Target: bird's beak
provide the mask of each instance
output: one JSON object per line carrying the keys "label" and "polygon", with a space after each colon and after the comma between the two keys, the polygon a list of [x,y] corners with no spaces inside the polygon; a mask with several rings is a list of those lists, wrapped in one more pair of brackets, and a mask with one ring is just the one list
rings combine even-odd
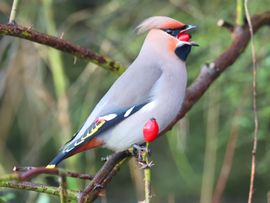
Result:
{"label": "bird's beak", "polygon": [[192,46],[199,46],[199,44],[193,41],[192,41],[188,43]]}
{"label": "bird's beak", "polygon": [[[197,26],[196,25],[188,24],[187,24],[184,29],[180,31],[179,35],[186,33],[191,30],[197,28]],[[193,46],[199,46],[199,44],[193,41],[185,41],[184,44],[187,44]],[[191,38],[191,37],[189,34],[190,38]]]}
{"label": "bird's beak", "polygon": [[181,30],[180,33],[186,32],[193,29],[197,28],[197,26],[195,25],[187,24],[185,27],[185,29]]}

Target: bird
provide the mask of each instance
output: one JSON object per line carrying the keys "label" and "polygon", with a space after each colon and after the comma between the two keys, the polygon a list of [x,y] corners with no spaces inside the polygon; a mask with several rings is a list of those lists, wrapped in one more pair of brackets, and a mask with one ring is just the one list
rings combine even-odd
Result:
{"label": "bird", "polygon": [[[187,83],[187,79],[186,60],[193,46],[199,46],[196,42],[191,41],[191,36],[188,32],[197,26],[190,24],[185,24],[179,21],[166,16],[154,16],[146,19],[136,28],[138,34],[147,33],[140,51],[136,58],[119,78],[115,81],[107,92],[96,105],[83,125],[72,138],[62,147],[54,158],[47,166],[47,168],[54,168],[63,160],[75,154],[97,147],[104,147],[116,152],[124,151],[136,145],[139,146],[146,142],[154,140],[158,135],[158,133],[165,129],[176,117],[183,103],[185,95]],[[144,130],[150,126],[154,126],[157,129],[152,129]],[[148,131],[149,136],[143,133]]]}

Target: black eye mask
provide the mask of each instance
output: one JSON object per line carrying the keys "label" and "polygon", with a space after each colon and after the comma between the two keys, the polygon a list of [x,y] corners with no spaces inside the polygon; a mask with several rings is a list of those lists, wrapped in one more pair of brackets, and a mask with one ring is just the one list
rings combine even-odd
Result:
{"label": "black eye mask", "polygon": [[186,29],[187,27],[187,25],[184,26],[180,28],[174,29],[160,29],[167,33],[175,37],[179,34],[179,32]]}

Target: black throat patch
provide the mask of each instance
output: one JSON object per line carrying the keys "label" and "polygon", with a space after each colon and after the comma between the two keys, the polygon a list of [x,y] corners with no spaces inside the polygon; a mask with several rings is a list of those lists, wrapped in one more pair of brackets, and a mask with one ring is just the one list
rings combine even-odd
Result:
{"label": "black throat patch", "polygon": [[185,44],[181,46],[176,48],[175,50],[175,54],[183,61],[187,61],[186,60],[191,50],[191,45],[189,45]]}

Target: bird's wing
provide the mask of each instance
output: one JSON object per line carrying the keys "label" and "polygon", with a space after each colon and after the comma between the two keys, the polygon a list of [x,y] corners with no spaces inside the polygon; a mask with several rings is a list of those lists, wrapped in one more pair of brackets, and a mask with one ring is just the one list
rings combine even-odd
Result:
{"label": "bird's wing", "polygon": [[108,91],[99,102],[93,110],[78,133],[76,137],[81,137],[84,133],[95,120],[97,117],[121,110],[130,108],[130,107],[149,102],[153,99],[152,98],[153,90],[156,84],[162,73],[161,69],[159,69],[157,65],[147,64],[150,62],[146,60],[140,60],[136,59],[131,65],[115,82]]}
{"label": "bird's wing", "polygon": [[75,134],[70,141],[65,144],[65,145],[59,152],[55,157],[49,164],[47,167],[52,168],[54,167],[60,162],[64,159],[72,155],[96,146],[96,142],[95,138],[102,133],[121,122],[123,120],[127,118],[141,109],[147,103],[145,103],[130,107],[126,109],[123,109],[119,111],[110,113],[102,116],[99,116],[81,136],[78,136],[78,133]]}
{"label": "bird's wing", "polygon": [[116,112],[112,112],[108,114],[100,116],[96,119],[84,133],[83,135],[79,137],[77,136],[73,137],[65,146],[62,151],[68,152],[72,150],[75,150],[85,143],[89,142],[91,140],[103,132],[106,131],[112,127],[119,123],[123,120],[127,118],[141,109],[147,103],[143,103],[138,105],[132,106],[126,109],[122,109],[122,110]]}
{"label": "bird's wing", "polygon": [[154,64],[150,63],[150,60],[138,60],[139,56],[130,66],[116,81],[96,106],[81,128],[73,137],[59,152],[53,160],[49,164],[47,167],[52,168],[64,159],[77,153],[103,144],[98,139],[98,135],[111,128],[139,110],[152,99],[152,90],[163,72]]}

